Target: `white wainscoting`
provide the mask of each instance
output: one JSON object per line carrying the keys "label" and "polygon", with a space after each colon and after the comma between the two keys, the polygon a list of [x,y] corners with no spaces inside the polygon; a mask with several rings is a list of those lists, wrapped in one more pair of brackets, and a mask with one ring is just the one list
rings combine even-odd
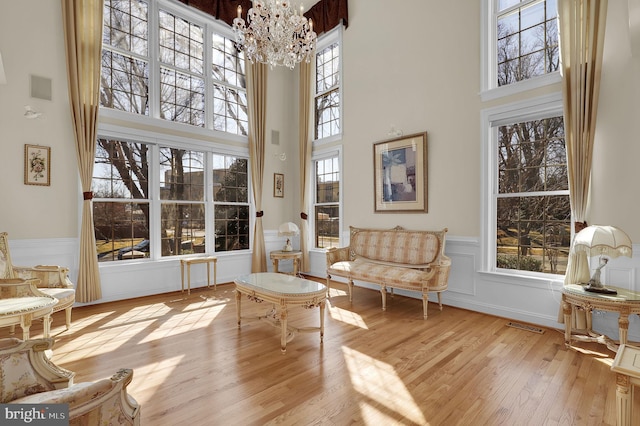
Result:
{"label": "white wainscoting", "polygon": [[[449,287],[442,295],[444,306],[451,306],[545,326],[561,330],[564,325],[557,322],[561,299],[562,277],[555,280],[481,272],[481,251],[479,239],[447,236],[446,254],[452,259]],[[100,264],[103,298],[93,303],[101,303],[181,290],[179,258],[152,262],[144,260]],[[9,240],[13,263],[17,265],[55,264],[69,267],[71,280],[75,283],[77,279],[79,244],[78,239],[48,239],[44,240]],[[638,272],[640,268],[640,246],[634,246],[634,257],[613,259],[603,270],[603,282],[636,291],[640,291]],[[217,283],[231,283],[236,277],[251,272],[251,252],[218,254],[217,273]],[[618,336],[617,314],[602,312],[594,312],[594,329],[613,338]],[[326,259],[324,251],[314,249],[310,254],[310,269],[306,273],[319,278],[326,278]],[[285,239],[274,231],[265,231],[265,246],[268,270],[273,271],[268,252],[282,249]],[[191,273],[191,288],[206,287],[206,269],[204,265],[193,265]],[[630,318],[629,337],[631,341],[640,341],[640,318],[634,315]],[[420,299],[420,293],[397,290],[397,294]],[[378,291],[379,287],[363,282],[356,282],[357,286]],[[291,262],[282,262],[281,269],[287,271],[292,270]],[[294,249],[299,249],[299,237],[291,238]],[[358,309],[357,288],[354,295],[353,308]],[[393,300],[388,300],[388,309],[393,309]],[[349,241],[347,232],[343,241]]]}

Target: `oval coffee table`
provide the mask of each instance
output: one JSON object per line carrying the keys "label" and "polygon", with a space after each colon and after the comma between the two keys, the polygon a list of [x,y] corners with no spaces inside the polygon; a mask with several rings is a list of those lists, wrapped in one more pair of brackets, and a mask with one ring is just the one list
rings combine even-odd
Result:
{"label": "oval coffee table", "polygon": [[[238,328],[241,324],[241,304],[242,294],[246,295],[248,299],[259,303],[265,301],[273,303],[273,309],[263,316],[257,317],[261,319],[273,319],[273,325],[280,326],[281,332],[281,352],[286,354],[286,344],[294,337],[296,332],[320,332],[320,339],[322,343],[324,331],[324,312],[327,292],[325,284],[284,274],[267,272],[265,273],[255,273],[239,277],[235,280],[236,292],[235,296]],[[293,327],[287,324],[287,307],[291,305],[299,305],[309,309],[316,307],[320,307],[320,326],[299,328]]]}

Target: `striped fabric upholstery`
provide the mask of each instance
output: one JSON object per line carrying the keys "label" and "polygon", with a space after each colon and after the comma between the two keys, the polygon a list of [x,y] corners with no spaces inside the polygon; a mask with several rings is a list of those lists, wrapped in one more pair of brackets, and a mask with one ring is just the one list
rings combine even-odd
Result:
{"label": "striped fabric upholstery", "polygon": [[440,248],[438,238],[433,232],[425,231],[415,231],[393,230],[383,231],[352,228],[350,246],[353,257],[360,257],[377,261],[426,267],[436,259]]}
{"label": "striped fabric upholstery", "polygon": [[428,292],[437,292],[440,309],[442,310],[441,292],[447,289],[451,261],[444,253],[446,228],[441,231],[410,231],[399,227],[387,230],[358,228],[350,227],[350,247],[335,248],[327,250],[327,288],[330,288],[331,276],[348,278],[349,299],[352,300],[353,280],[363,281],[380,285],[381,289],[383,310],[386,310],[386,293],[388,288],[396,288],[421,292],[424,306],[424,318],[427,318]]}
{"label": "striped fabric upholstery", "polygon": [[427,286],[429,280],[433,274],[422,270],[396,266],[374,263],[360,260],[339,262],[331,265],[330,271],[337,275],[345,274],[351,279],[379,283],[389,287],[393,287],[418,290],[418,291]]}

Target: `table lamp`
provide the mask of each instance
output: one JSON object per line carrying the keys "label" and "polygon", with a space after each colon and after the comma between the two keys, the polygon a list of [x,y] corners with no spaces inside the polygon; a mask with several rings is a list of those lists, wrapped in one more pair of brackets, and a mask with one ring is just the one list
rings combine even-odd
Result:
{"label": "table lamp", "polygon": [[[279,236],[288,236],[288,237],[299,234],[299,229],[295,223],[289,222],[285,222],[279,226],[278,231]],[[287,238],[286,243],[282,251],[293,251],[291,244],[290,238]]]}
{"label": "table lamp", "polygon": [[575,252],[585,252],[588,257],[599,255],[599,265],[595,270],[585,290],[598,293],[611,294],[617,294],[616,290],[605,287],[600,280],[601,271],[608,262],[610,258],[615,258],[619,256],[624,256],[631,257],[632,253],[632,244],[630,239],[626,233],[618,228],[611,226],[593,225],[585,228],[576,234],[571,250]]}

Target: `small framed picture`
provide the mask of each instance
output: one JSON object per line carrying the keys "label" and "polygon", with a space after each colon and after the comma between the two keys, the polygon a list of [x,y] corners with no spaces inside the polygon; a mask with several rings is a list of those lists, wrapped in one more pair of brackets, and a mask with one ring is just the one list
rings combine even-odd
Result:
{"label": "small framed picture", "polygon": [[276,173],[274,173],[274,185],[273,196],[281,198],[284,197],[284,174]]}
{"label": "small framed picture", "polygon": [[35,185],[50,186],[50,167],[51,147],[25,144],[24,153],[24,184],[29,185]]}

